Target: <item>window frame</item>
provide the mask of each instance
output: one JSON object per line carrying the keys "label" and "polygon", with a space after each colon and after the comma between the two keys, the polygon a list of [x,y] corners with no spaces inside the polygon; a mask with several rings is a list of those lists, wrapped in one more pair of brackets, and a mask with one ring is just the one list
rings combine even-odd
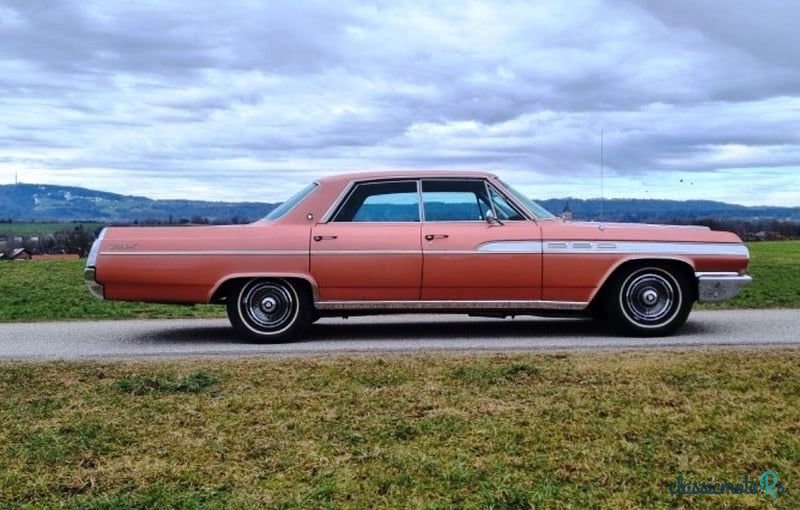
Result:
{"label": "window frame", "polygon": [[[423,187],[424,181],[441,182],[475,182],[480,181],[485,189],[487,201],[493,213],[496,214],[495,207],[491,200],[487,180],[481,177],[471,178],[456,177],[446,178],[430,178],[424,177],[419,179],[420,198],[420,202],[422,210],[422,222],[435,223],[486,223],[485,217],[479,220],[428,220],[425,216],[424,192]],[[476,194],[476,199],[480,199]],[[479,210],[481,209],[479,204]]]}
{"label": "window frame", "polygon": [[[421,185],[418,178],[399,178],[397,179],[381,179],[352,182],[343,194],[339,201],[335,206],[324,223],[355,224],[374,224],[379,223],[383,224],[387,223],[398,224],[421,224],[423,220],[423,213],[421,201]],[[411,221],[399,221],[395,220],[381,221],[336,221],[337,217],[360,186],[364,185],[379,184],[388,184],[390,183],[414,183],[418,202],[418,219]]]}
{"label": "window frame", "polygon": [[[336,222],[340,223],[355,223],[360,224],[383,223],[405,224],[424,223],[445,223],[443,222],[426,220],[424,212],[424,205],[422,191],[422,180],[445,181],[482,181],[487,190],[487,196],[491,197],[490,189],[494,191],[513,207],[524,218],[520,220],[500,220],[504,221],[535,221],[539,219],[500,186],[496,185],[491,179],[484,177],[462,177],[454,176],[434,177],[406,177],[369,179],[358,181],[352,181],[342,190],[324,216],[320,223],[325,224],[334,222],[336,217],[357,187],[364,184],[399,182],[415,182],[418,196],[419,214],[419,221],[413,222],[384,221],[366,222]],[[463,223],[470,222],[476,223],[484,220],[448,220],[446,221]],[[496,214],[495,204],[490,200],[493,213]]]}
{"label": "window frame", "polygon": [[[525,210],[519,207],[515,202],[511,200],[495,186],[488,182],[488,179],[486,182],[487,190],[493,209],[496,218],[497,218],[504,222],[507,221],[530,221],[530,219],[527,215]],[[498,217],[496,209],[496,205],[491,198],[493,192],[503,199],[522,219],[505,219]]]}

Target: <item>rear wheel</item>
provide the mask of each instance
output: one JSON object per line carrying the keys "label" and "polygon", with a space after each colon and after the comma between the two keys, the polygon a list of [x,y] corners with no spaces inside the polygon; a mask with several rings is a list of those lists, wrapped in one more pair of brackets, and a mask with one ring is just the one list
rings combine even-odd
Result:
{"label": "rear wheel", "polygon": [[607,315],[616,328],[625,333],[637,336],[665,336],[671,334],[686,322],[694,300],[688,278],[682,272],[671,267],[656,265],[647,265],[634,267],[616,274],[609,283],[608,291],[605,295]]}
{"label": "rear wheel", "polygon": [[284,279],[252,279],[232,288],[227,301],[227,309],[229,320],[238,334],[247,340],[260,343],[278,343],[293,340],[303,333],[310,323],[313,316],[313,305],[306,288]]}

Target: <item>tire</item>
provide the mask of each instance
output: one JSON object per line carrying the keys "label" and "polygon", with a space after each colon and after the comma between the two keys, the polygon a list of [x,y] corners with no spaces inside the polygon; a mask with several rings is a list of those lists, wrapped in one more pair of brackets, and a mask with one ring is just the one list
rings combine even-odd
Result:
{"label": "tire", "polygon": [[239,336],[248,341],[259,343],[279,343],[294,340],[304,332],[311,322],[314,312],[314,308],[308,291],[303,287],[284,279],[253,279],[232,287],[227,300],[227,311],[230,322]]}
{"label": "tire", "polygon": [[624,334],[646,337],[667,336],[673,333],[686,322],[694,301],[689,279],[683,272],[667,266],[649,264],[636,266],[613,276],[609,283],[608,291],[605,295],[606,313],[613,326]]}

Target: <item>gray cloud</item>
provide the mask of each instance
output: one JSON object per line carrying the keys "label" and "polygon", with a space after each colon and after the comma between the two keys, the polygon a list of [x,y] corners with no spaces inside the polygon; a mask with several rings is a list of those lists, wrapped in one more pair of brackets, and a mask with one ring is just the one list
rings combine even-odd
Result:
{"label": "gray cloud", "polygon": [[[596,194],[587,184],[598,174],[600,129],[605,131],[607,172],[618,196],[638,194],[642,182],[675,182],[678,175],[705,176],[690,193],[738,202],[800,202],[800,188],[787,178],[800,170],[800,40],[791,22],[800,15],[800,5],[787,2],[634,1],[488,2],[302,2],[298,3],[200,2],[166,7],[159,3],[0,1],[0,113],[0,180],[10,181],[18,169],[25,180],[64,183],[156,196],[278,200],[305,181],[322,174],[376,168],[490,168],[539,195],[553,193]],[[649,186],[664,196],[683,196],[685,189]],[[759,197],[742,196],[738,188],[753,189],[758,182]]]}

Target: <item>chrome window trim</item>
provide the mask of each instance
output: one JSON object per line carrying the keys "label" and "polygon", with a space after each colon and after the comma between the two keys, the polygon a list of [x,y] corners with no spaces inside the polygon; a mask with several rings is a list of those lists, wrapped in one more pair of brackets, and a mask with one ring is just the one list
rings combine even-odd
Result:
{"label": "chrome window trim", "polygon": [[410,178],[371,179],[362,181],[351,181],[339,196],[332,207],[326,213],[320,223],[350,223],[363,224],[386,223],[411,224],[418,224],[422,222],[422,215],[418,221],[360,221],[338,222],[334,220],[336,216],[355,190],[359,185],[379,183],[416,182],[418,203],[421,202],[421,195],[419,178]]}
{"label": "chrome window trim", "polygon": [[338,210],[339,205],[343,202],[344,198],[349,195],[349,191],[354,187],[356,183],[362,181],[351,181],[342,190],[322,217],[319,223],[328,223],[331,219],[335,211]]}
{"label": "chrome window trim", "polygon": [[501,181],[495,175],[492,179],[491,185],[508,201],[520,209],[524,216],[529,220],[536,222],[540,220],[535,214],[522,204],[503,186]]}
{"label": "chrome window trim", "polygon": [[[501,220],[505,222],[508,221],[531,221],[532,216],[535,219],[534,215],[529,215],[529,217],[526,217],[526,212],[529,212],[525,209],[520,209],[517,203],[510,201],[508,196],[500,191],[495,185],[487,180],[487,186],[490,190],[494,190],[497,194],[503,198],[511,205],[517,209],[517,212],[524,218],[521,220]],[[489,197],[491,201],[491,192],[489,192]],[[492,200],[493,208],[495,203]]]}
{"label": "chrome window trim", "polygon": [[[488,185],[489,185],[487,179],[483,177],[451,177],[447,178],[443,177],[439,178],[435,177],[430,178],[426,177],[419,178],[420,202],[423,211],[424,213],[424,194],[422,188],[423,181],[434,181],[438,182],[445,181],[481,181],[484,185],[485,190]],[[426,221],[423,214],[421,217],[423,222],[427,222],[433,224],[458,223],[461,224],[467,223],[486,224],[486,219],[476,220],[444,220],[438,221],[436,220]],[[496,215],[496,211],[487,188],[487,198],[494,214]]]}
{"label": "chrome window trim", "polygon": [[[314,187],[309,190],[300,200],[291,207],[285,211],[279,216],[274,218],[268,218],[272,211],[268,212],[260,221],[268,221],[273,222],[278,221],[296,209],[310,197],[314,192],[320,188],[320,184],[318,180],[314,180],[311,184],[304,187],[303,190],[313,185]],[[283,203],[279,203],[273,210],[273,211],[283,205]],[[294,198],[294,195],[288,198]]]}
{"label": "chrome window trim", "polygon": [[318,301],[315,306],[320,310],[426,310],[430,309],[441,310],[485,310],[490,309],[495,310],[500,309],[523,310],[563,310],[578,311],[585,310],[590,302],[555,301],[537,300],[489,300],[467,301],[437,300],[421,300],[417,301],[401,300],[374,301],[352,300],[350,301]]}

